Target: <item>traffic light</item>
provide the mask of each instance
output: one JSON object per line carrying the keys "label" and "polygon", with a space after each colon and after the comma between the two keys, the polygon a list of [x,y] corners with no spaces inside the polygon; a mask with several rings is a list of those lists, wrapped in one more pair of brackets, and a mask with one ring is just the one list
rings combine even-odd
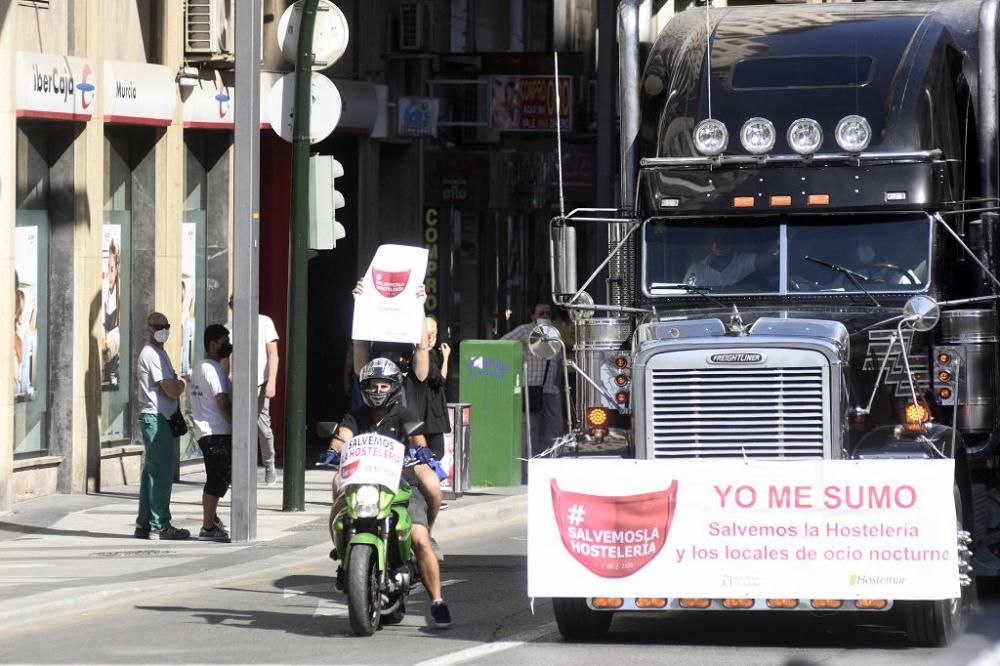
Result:
{"label": "traffic light", "polygon": [[309,175],[310,179],[309,216],[309,248],[317,250],[335,249],[337,240],[346,237],[346,228],[336,220],[336,210],[345,206],[345,197],[336,188],[336,179],[344,175],[344,169],[340,162],[330,155],[312,155],[310,159]]}

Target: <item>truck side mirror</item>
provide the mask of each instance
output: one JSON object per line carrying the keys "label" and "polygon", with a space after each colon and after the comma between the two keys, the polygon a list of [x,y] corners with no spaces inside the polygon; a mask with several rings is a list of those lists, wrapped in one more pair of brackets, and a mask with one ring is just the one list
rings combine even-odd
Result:
{"label": "truck side mirror", "polygon": [[563,342],[560,334],[557,328],[552,325],[539,325],[534,328],[529,335],[528,342],[528,346],[530,353],[539,358],[547,361],[556,357],[563,349]]}
{"label": "truck side mirror", "polygon": [[577,264],[576,232],[575,228],[564,224],[553,224],[550,229],[551,233],[550,243],[552,256],[553,290],[555,294],[574,294],[578,288],[577,272],[576,268]]}
{"label": "truck side mirror", "polygon": [[933,329],[937,324],[940,318],[940,308],[935,299],[922,295],[918,295],[909,299],[903,307],[903,321],[917,331],[927,331]]}

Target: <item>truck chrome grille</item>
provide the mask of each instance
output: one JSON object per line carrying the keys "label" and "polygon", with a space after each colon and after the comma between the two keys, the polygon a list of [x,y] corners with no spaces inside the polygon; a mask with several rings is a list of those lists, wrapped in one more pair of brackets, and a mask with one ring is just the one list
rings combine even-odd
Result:
{"label": "truck chrome grille", "polygon": [[[704,362],[704,351],[697,355],[698,367],[683,367],[694,360],[691,353],[659,355],[647,370],[648,414],[646,452],[650,458],[722,458],[743,457],[759,459],[798,458],[823,458],[827,438],[828,367],[819,355],[793,353],[795,365],[781,364],[782,350],[769,350],[768,365],[780,366],[712,367]],[[674,360],[682,362],[676,368]]]}

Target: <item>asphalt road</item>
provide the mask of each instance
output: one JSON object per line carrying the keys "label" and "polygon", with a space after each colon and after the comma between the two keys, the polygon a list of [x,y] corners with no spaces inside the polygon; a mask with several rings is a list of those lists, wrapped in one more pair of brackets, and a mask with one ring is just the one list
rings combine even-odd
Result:
{"label": "asphalt road", "polygon": [[[222,587],[208,585],[183,593],[78,616],[75,620],[46,623],[0,635],[0,660],[4,663],[140,663],[433,664],[542,664],[549,666],[600,663],[639,664],[689,663],[714,664],[967,664],[1000,639],[1000,606],[994,596],[972,621],[968,632],[947,650],[911,649],[899,632],[887,627],[850,627],[829,619],[796,614],[747,613],[686,614],[652,617],[617,617],[606,642],[579,646],[563,642],[557,632],[549,601],[526,599],[526,533],[523,521],[516,516],[507,522],[478,524],[454,533],[443,546],[446,553],[442,574],[455,625],[447,631],[435,631],[426,626],[427,595],[421,593],[411,598],[408,618],[400,625],[385,628],[370,638],[351,637],[344,598],[332,590],[333,564],[326,559],[275,574],[237,581]],[[990,663],[1000,664],[1000,649]]]}

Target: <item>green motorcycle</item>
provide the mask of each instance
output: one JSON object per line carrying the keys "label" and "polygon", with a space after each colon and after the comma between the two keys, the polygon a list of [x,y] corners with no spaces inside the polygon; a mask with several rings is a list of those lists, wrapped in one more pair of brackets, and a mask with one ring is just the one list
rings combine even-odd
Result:
{"label": "green motorcycle", "polygon": [[[340,457],[341,488],[347,505],[331,519],[331,534],[344,571],[344,587],[348,600],[349,618],[352,630],[358,636],[370,636],[382,625],[398,624],[405,616],[407,595],[420,579],[412,548],[412,524],[407,506],[414,490],[401,478],[404,465],[412,465],[414,461],[406,459],[406,447],[394,439],[378,434],[370,433],[355,436],[343,446]],[[321,432],[329,429],[321,426]]]}

